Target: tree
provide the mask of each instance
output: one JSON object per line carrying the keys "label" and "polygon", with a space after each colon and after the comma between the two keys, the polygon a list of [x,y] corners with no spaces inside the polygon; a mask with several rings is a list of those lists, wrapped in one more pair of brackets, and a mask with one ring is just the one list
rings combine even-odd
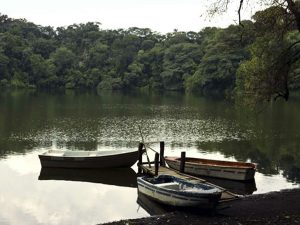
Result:
{"label": "tree", "polygon": [[197,67],[201,60],[203,53],[199,45],[191,43],[181,43],[175,44],[171,46],[165,50],[163,68],[161,75],[164,87],[164,89],[169,90],[184,90],[184,83],[189,77],[193,75]]}
{"label": "tree", "polygon": [[[295,23],[297,26],[298,31],[300,31],[300,2],[296,0],[265,0],[261,1],[255,0],[257,1],[251,1],[251,6],[256,5],[264,5],[266,8],[272,6],[283,8],[285,10],[287,14],[291,14],[293,15],[293,19]],[[209,14],[213,16],[214,15],[218,13],[225,13],[228,9],[228,5],[238,3],[238,8],[237,12],[238,12],[239,23],[241,24],[242,20],[241,18],[243,6],[244,6],[246,2],[249,6],[250,2],[250,1],[246,0],[216,0],[211,3],[211,4],[208,10]]]}
{"label": "tree", "polygon": [[51,39],[42,38],[38,38],[38,39],[34,41],[32,45],[33,51],[34,53],[39,54],[43,57],[43,58],[48,59],[51,53],[55,51],[57,47],[57,44],[55,40]]}
{"label": "tree", "polygon": [[132,88],[140,86],[144,83],[142,77],[143,75],[142,70],[143,72],[143,67],[141,64],[137,63],[133,63],[128,66],[128,72],[125,73],[123,79],[123,81],[125,88]]}
{"label": "tree", "polygon": [[[237,91],[239,94],[244,93],[249,97],[252,95],[258,101],[267,101],[281,97],[288,101],[289,97],[289,85],[291,78],[291,70],[295,71],[295,67],[298,63],[300,56],[299,48],[300,40],[294,38],[293,42],[287,40],[287,36],[294,30],[300,31],[300,2],[291,0],[263,0],[263,4],[273,6],[263,11],[257,12],[254,16],[257,39],[250,49],[252,58],[249,62],[244,63],[239,71],[239,79],[237,82]],[[228,0],[219,0],[214,2],[211,9],[213,13],[226,11],[229,4],[238,1]],[[242,26],[241,15],[243,5],[247,1],[240,0],[238,12],[239,16],[239,21]],[[242,73],[245,73],[245,78],[242,78]],[[266,54],[269,54],[267,58]]]}
{"label": "tree", "polygon": [[165,51],[164,47],[160,43],[156,43],[153,48],[149,49],[140,50],[137,55],[136,62],[141,65],[143,69],[142,74],[143,83],[140,85],[144,86],[149,85],[150,90],[151,89],[163,89],[161,74],[163,70],[164,51]]}
{"label": "tree", "polygon": [[108,63],[109,51],[109,46],[105,44],[99,43],[96,44],[87,51],[87,56],[85,60],[85,65],[89,68],[98,68],[102,70],[106,65]]}
{"label": "tree", "polygon": [[9,59],[4,53],[3,47],[2,49],[0,46],[0,72],[1,70],[0,75],[0,81],[5,79],[7,83],[7,79],[9,76],[8,72],[9,68],[8,67],[9,63]]}
{"label": "tree", "polygon": [[[202,31],[204,39],[203,40],[203,48],[204,54],[199,65],[198,65],[197,69],[193,75],[187,79],[186,86],[187,91],[201,93],[206,95],[217,94],[223,94],[226,92],[231,93],[234,87],[235,83],[236,72],[241,62],[248,57],[245,47],[251,40],[250,34],[244,36],[244,41],[240,43],[240,27],[232,25],[225,29],[207,29]],[[253,26],[252,22],[247,24],[249,27]]]}
{"label": "tree", "polygon": [[297,82],[293,77],[297,76],[291,72],[296,71],[299,65],[300,53],[300,32],[291,31],[293,27],[288,26],[289,19],[285,15],[284,9],[279,7],[272,7],[261,12],[257,12],[253,17],[256,21],[255,25],[257,30],[257,37],[254,43],[250,46],[251,58],[240,66],[237,79],[237,95],[244,98],[249,102],[260,102],[281,97],[288,101],[290,89],[290,82]]}
{"label": "tree", "polygon": [[67,70],[72,68],[74,66],[76,58],[75,54],[72,51],[65,47],[57,48],[55,52],[51,54],[50,58],[56,67],[56,72],[58,75],[62,75],[66,73]]}

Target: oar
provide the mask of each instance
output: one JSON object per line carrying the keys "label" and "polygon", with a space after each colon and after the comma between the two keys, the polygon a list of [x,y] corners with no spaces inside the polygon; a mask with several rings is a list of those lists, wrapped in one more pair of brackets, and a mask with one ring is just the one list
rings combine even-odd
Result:
{"label": "oar", "polygon": [[144,140],[144,139],[140,126],[138,126],[141,137],[142,138],[142,142],[144,146],[147,159],[149,166],[149,168],[151,168],[151,164],[149,158],[146,147]]}
{"label": "oar", "polygon": [[[158,153],[155,149],[151,148],[148,144],[147,148],[151,150],[156,153]],[[146,145],[145,143],[144,145]]]}

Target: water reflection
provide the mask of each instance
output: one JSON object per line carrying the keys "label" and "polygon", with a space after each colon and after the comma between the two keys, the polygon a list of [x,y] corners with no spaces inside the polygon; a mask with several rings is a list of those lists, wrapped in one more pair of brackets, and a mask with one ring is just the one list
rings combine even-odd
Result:
{"label": "water reflection", "polygon": [[[107,179],[98,174],[94,177],[87,172],[80,172],[76,175],[71,172],[64,173],[62,177],[53,171],[40,171],[40,166],[38,158],[39,151],[34,151],[25,155],[11,155],[0,161],[0,174],[1,178],[0,193],[0,204],[5,206],[0,212],[0,224],[22,224],[26,225],[45,224],[49,225],[66,224],[95,224],[118,220],[126,218],[135,218],[144,217],[148,215],[143,209],[136,211],[137,207],[136,201],[137,195],[136,187],[135,172],[131,170],[112,172],[112,175],[118,176],[124,175],[124,178],[120,177],[118,182],[114,176],[113,179]],[[38,180],[39,176],[43,177],[50,180]],[[82,182],[73,182],[73,180],[84,181]]]}
{"label": "water reflection", "polygon": [[285,176],[286,177],[288,181],[298,183],[300,183],[300,167],[297,163],[297,161],[294,156],[290,155],[282,155],[280,159],[279,164],[283,171],[283,176]]}
{"label": "water reflection", "polygon": [[284,144],[284,142],[276,139],[272,141],[268,139],[264,140],[259,139],[251,141],[241,140],[226,140],[219,142],[205,142],[197,143],[197,148],[210,152],[219,151],[223,153],[226,157],[234,156],[236,160],[241,161],[249,161],[253,162],[257,164],[257,171],[266,175],[277,175],[284,171],[282,175],[289,181],[299,183],[300,177],[300,154],[296,151],[297,147],[290,148],[291,143]]}
{"label": "water reflection", "polygon": [[256,185],[255,178],[254,180],[245,182],[237,181],[222,179],[207,177],[201,177],[209,182],[224,188],[233,193],[240,195],[250,195],[254,193],[257,190]]}
{"label": "water reflection", "polygon": [[176,208],[162,204],[159,203],[148,197],[142,193],[138,192],[137,204],[145,210],[148,214],[152,216],[155,215],[160,215],[168,213],[176,210]]}
{"label": "water reflection", "polygon": [[137,182],[136,178],[137,178],[135,171],[131,168],[121,168],[99,169],[79,169],[57,168],[42,168],[39,175],[38,180],[55,180],[76,181],[87,182],[107,184],[108,185],[113,185],[127,187],[137,187]]}
{"label": "water reflection", "polygon": [[199,215],[201,214],[206,215],[211,215],[211,210],[195,207],[177,207],[164,204],[156,201],[142,193],[138,192],[137,204],[143,209],[150,215],[152,216],[165,214],[169,212],[179,211],[178,210],[191,213],[191,212],[196,214]]}
{"label": "water reflection", "polygon": [[[149,215],[144,211],[136,212],[136,202],[137,194],[135,188],[127,188],[132,185],[131,181],[122,186],[112,185],[115,181],[102,180],[103,173],[91,175],[68,171],[41,171],[37,154],[50,149],[83,150],[101,150],[136,149],[138,143],[141,139],[138,128],[141,124],[146,141],[151,143],[165,141],[166,146],[165,155],[180,155],[180,151],[186,151],[188,156],[195,157],[225,160],[250,161],[258,164],[258,170],[255,176],[255,184],[239,187],[235,184],[233,189],[239,193],[260,193],[298,187],[300,182],[300,103],[299,99],[292,99],[287,103],[278,102],[258,115],[246,115],[244,111],[225,101],[195,97],[176,93],[154,94],[87,93],[68,92],[64,93],[43,93],[35,91],[2,91],[0,95],[0,173],[2,181],[0,188],[0,204],[5,205],[5,210],[0,211],[0,224],[94,224],[106,221],[144,216]],[[218,184],[230,188],[232,184]],[[159,149],[159,144],[154,144],[154,149]],[[53,201],[53,197],[58,197],[58,201]],[[40,179],[50,180],[36,180],[40,173]],[[89,182],[71,182],[75,180]]]}

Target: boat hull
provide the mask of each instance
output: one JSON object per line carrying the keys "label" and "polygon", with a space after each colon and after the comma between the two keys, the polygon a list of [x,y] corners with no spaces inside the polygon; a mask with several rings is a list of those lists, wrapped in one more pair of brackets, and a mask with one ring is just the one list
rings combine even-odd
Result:
{"label": "boat hull", "polygon": [[126,167],[130,167],[137,161],[138,157],[138,151],[132,151],[134,152],[129,152],[118,154],[99,156],[74,156],[76,157],[68,156],[43,155],[39,155],[40,162],[42,167],[53,168],[92,168],[94,169],[99,168],[103,168]]}
{"label": "boat hull", "polygon": [[[255,171],[255,167],[234,167],[238,163],[234,163],[232,164],[234,165],[230,166],[230,162],[226,162],[226,165],[203,164],[199,163],[191,163],[187,161],[185,163],[184,173],[191,174],[189,175],[203,176],[214,177],[218,178],[234,180],[243,181],[252,180],[254,179]],[[172,157],[166,157],[165,159],[170,168],[180,171],[180,159]],[[216,160],[212,161],[216,162]],[[222,162],[224,161],[220,161],[218,162]]]}
{"label": "boat hull", "polygon": [[171,192],[165,189],[161,188],[158,187],[154,185],[150,185],[146,182],[141,179],[138,179],[137,184],[138,182],[138,191],[143,194],[149,197],[158,202],[168,205],[178,207],[194,207],[208,209],[214,209],[217,205],[221,196],[221,192],[217,193],[210,194],[206,194],[195,196],[188,196],[179,192]]}

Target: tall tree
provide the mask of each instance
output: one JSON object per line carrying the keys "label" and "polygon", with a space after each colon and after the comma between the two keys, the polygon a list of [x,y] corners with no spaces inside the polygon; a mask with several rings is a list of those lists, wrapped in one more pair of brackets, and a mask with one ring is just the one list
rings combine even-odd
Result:
{"label": "tall tree", "polygon": [[257,37],[254,43],[250,46],[251,58],[240,66],[238,73],[237,84],[237,93],[247,100],[251,99],[251,102],[259,102],[272,99],[276,99],[281,97],[288,101],[290,90],[290,84],[296,82],[295,78],[296,76],[293,72],[299,64],[300,54],[300,33],[296,31],[293,31],[293,26],[289,26],[289,19],[286,15],[284,9],[280,7],[273,7],[257,13],[252,17],[256,20],[255,25],[257,32]]}
{"label": "tall tree", "polygon": [[[290,75],[296,64],[297,65],[300,58],[300,40],[296,38],[288,39],[289,33],[293,30],[300,32],[300,2],[292,0],[266,0],[251,2],[251,5],[261,3],[272,7],[261,12],[257,12],[253,17],[256,21],[255,26],[257,37],[256,43],[252,44],[251,51],[252,59],[241,66],[239,73],[239,79],[237,84],[239,93],[243,93],[249,96],[253,95],[258,101],[274,99],[281,97],[288,101],[289,97],[289,86],[290,80],[293,80]],[[239,21],[242,26],[241,15],[244,4],[249,2],[245,0],[217,0],[212,3],[210,12],[214,13],[221,12],[226,12],[230,3],[238,3],[238,9]],[[244,72],[246,78],[241,78]]]}
{"label": "tall tree", "polygon": [[296,0],[263,0],[261,1],[257,0],[253,1],[247,0],[214,0],[211,4],[208,11],[210,15],[215,15],[219,13],[223,13],[227,12],[229,5],[233,4],[237,6],[238,8],[237,12],[238,12],[239,23],[241,24],[242,18],[243,7],[245,4],[250,5],[256,5],[263,6],[264,4],[265,8],[267,8],[272,6],[284,8],[287,14],[289,13],[293,15],[298,31],[300,31],[300,2]]}

